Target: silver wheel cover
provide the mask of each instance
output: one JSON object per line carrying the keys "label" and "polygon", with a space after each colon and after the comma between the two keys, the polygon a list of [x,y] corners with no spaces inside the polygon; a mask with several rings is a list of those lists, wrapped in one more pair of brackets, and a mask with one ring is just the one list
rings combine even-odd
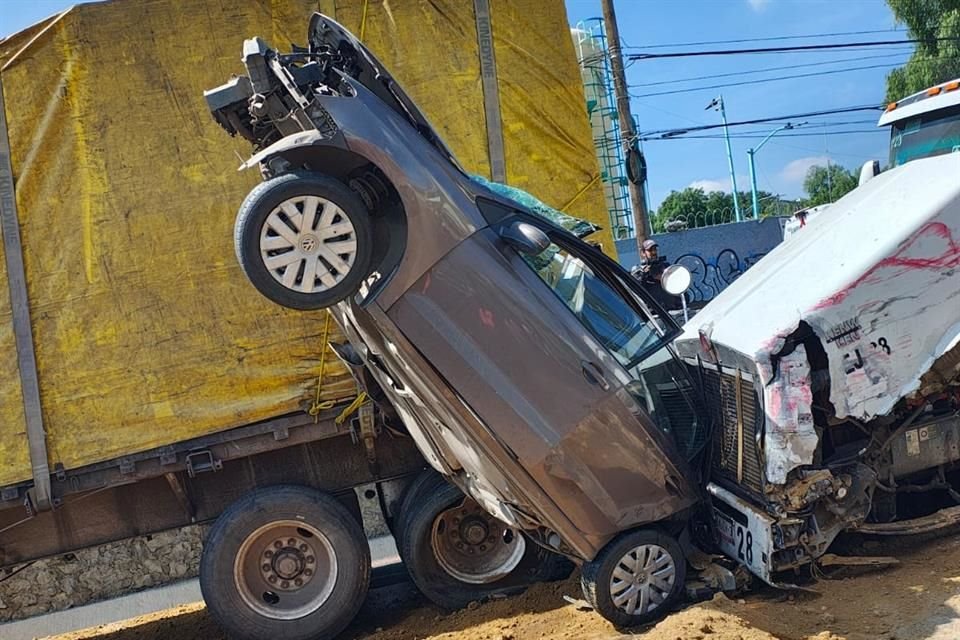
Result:
{"label": "silver wheel cover", "polygon": [[305,617],[320,608],[330,597],[336,584],[339,568],[335,550],[326,535],[316,528],[303,522],[284,519],[264,525],[249,535],[241,545],[234,563],[234,582],[240,596],[248,607],[263,617],[279,620],[294,620]]}
{"label": "silver wheel cover", "polygon": [[629,615],[642,615],[654,610],[666,600],[673,589],[676,581],[677,572],[674,560],[666,549],[654,544],[637,546],[621,557],[614,570],[610,583],[610,592],[613,603],[618,609]]}
{"label": "silver wheel cover", "polygon": [[434,521],[431,538],[431,545],[434,556],[442,569],[455,579],[468,584],[488,584],[506,577],[518,566],[525,553],[525,539],[519,532],[509,527],[486,512],[472,499],[466,498],[462,503],[438,514]]}
{"label": "silver wheel cover", "polygon": [[291,291],[308,294],[327,291],[341,282],[353,267],[357,252],[357,240],[355,228],[341,208],[325,198],[307,195],[289,198],[272,210],[262,226],[259,241],[260,255],[264,265],[275,280]]}

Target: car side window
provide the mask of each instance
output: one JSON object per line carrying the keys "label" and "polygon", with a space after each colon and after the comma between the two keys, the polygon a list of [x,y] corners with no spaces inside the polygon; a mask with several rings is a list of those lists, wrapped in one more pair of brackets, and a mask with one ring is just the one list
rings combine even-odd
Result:
{"label": "car side window", "polygon": [[642,315],[623,298],[622,294],[597,275],[585,261],[552,242],[547,250],[536,256],[523,256],[530,266],[603,346],[627,369],[631,368],[662,346],[664,335],[662,328],[652,317]]}
{"label": "car side window", "polygon": [[683,454],[689,459],[701,449],[705,441],[706,432],[698,417],[693,387],[680,369],[684,366],[675,359],[667,346],[671,335],[652,309],[625,282],[611,283],[618,276],[608,274],[604,277],[585,260],[555,243],[551,243],[547,250],[536,256],[524,255],[524,259],[599,342],[604,346],[629,373],[632,379],[624,388],[648,416],[666,433],[672,437]]}

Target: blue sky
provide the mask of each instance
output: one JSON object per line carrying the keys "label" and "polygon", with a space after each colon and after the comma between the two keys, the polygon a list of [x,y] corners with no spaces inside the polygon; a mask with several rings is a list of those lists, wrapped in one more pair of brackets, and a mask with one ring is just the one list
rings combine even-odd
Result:
{"label": "blue sky", "polygon": [[[723,93],[729,121],[784,115],[883,101],[885,72],[909,56],[909,48],[882,47],[864,51],[772,54],[638,61],[627,68],[627,83],[637,85],[776,67],[845,60],[835,64],[693,82],[631,88],[635,94],[696,87],[694,92],[632,99],[632,108],[643,130],[657,130],[720,122],[718,113],[703,109],[718,93]],[[717,48],[905,38],[884,0],[616,0],[621,36],[625,44],[639,49],[661,44],[891,29],[889,34],[881,33],[809,40],[711,46]],[[886,155],[886,137],[880,129],[866,133],[804,137],[776,136],[756,154],[759,188],[789,197],[802,196],[802,180],[808,166],[829,161],[856,169],[869,159],[883,159]],[[649,167],[649,193],[654,207],[672,190],[694,185],[729,191],[730,178],[723,139],[694,139],[644,143]],[[0,35],[10,34],[72,4],[64,0],[0,0]],[[856,124],[832,127],[844,130],[873,130],[877,114],[867,112],[808,119],[808,126],[795,132],[826,132],[819,122],[851,122]],[[885,66],[816,77],[716,89],[698,89],[704,85],[873,65]],[[747,149],[759,140],[734,140],[733,151],[739,190],[749,190]],[[599,0],[565,0],[571,25],[601,15]],[[766,125],[737,129],[763,135],[774,128]],[[678,49],[647,49],[660,52]]]}

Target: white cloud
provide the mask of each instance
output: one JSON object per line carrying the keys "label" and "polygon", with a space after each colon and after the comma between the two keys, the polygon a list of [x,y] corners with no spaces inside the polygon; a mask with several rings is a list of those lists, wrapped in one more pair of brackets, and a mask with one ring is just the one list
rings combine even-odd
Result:
{"label": "white cloud", "polygon": [[731,192],[730,180],[714,180],[704,179],[702,180],[697,180],[689,184],[688,187],[695,189],[699,188],[708,193],[711,192],[718,191],[727,193]]}
{"label": "white cloud", "polygon": [[780,178],[792,185],[799,184],[803,182],[809,169],[814,166],[826,166],[831,160],[827,155],[805,157],[794,160],[787,164],[780,173]]}
{"label": "white cloud", "polygon": [[770,0],[748,0],[749,4],[754,11],[763,11],[770,2]]}
{"label": "white cloud", "polygon": [[[701,188],[705,193],[715,192],[732,193],[732,188],[729,176],[721,179],[702,179],[691,182],[687,188]],[[736,175],[738,191],[749,191],[750,187],[749,177],[742,175]]]}

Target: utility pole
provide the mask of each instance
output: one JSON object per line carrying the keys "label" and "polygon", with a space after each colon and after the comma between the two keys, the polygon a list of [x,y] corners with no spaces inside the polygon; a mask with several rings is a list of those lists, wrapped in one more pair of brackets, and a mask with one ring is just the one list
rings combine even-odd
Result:
{"label": "utility pole", "polygon": [[[629,148],[634,144],[635,133],[631,114],[618,28],[614,4],[614,0],[601,0],[608,43],[608,51],[613,79],[617,110],[625,157]],[[638,253],[642,254],[642,243],[647,239],[648,217],[645,197],[643,191],[645,187],[644,180],[637,185],[628,179],[628,186],[632,208]]]}
{"label": "utility pole", "polygon": [[716,108],[721,114],[725,140],[732,185],[734,210],[736,223],[742,220],[739,204],[739,195],[736,182],[735,170],[729,133],[725,111],[724,101],[721,94],[709,104],[705,109]]}

